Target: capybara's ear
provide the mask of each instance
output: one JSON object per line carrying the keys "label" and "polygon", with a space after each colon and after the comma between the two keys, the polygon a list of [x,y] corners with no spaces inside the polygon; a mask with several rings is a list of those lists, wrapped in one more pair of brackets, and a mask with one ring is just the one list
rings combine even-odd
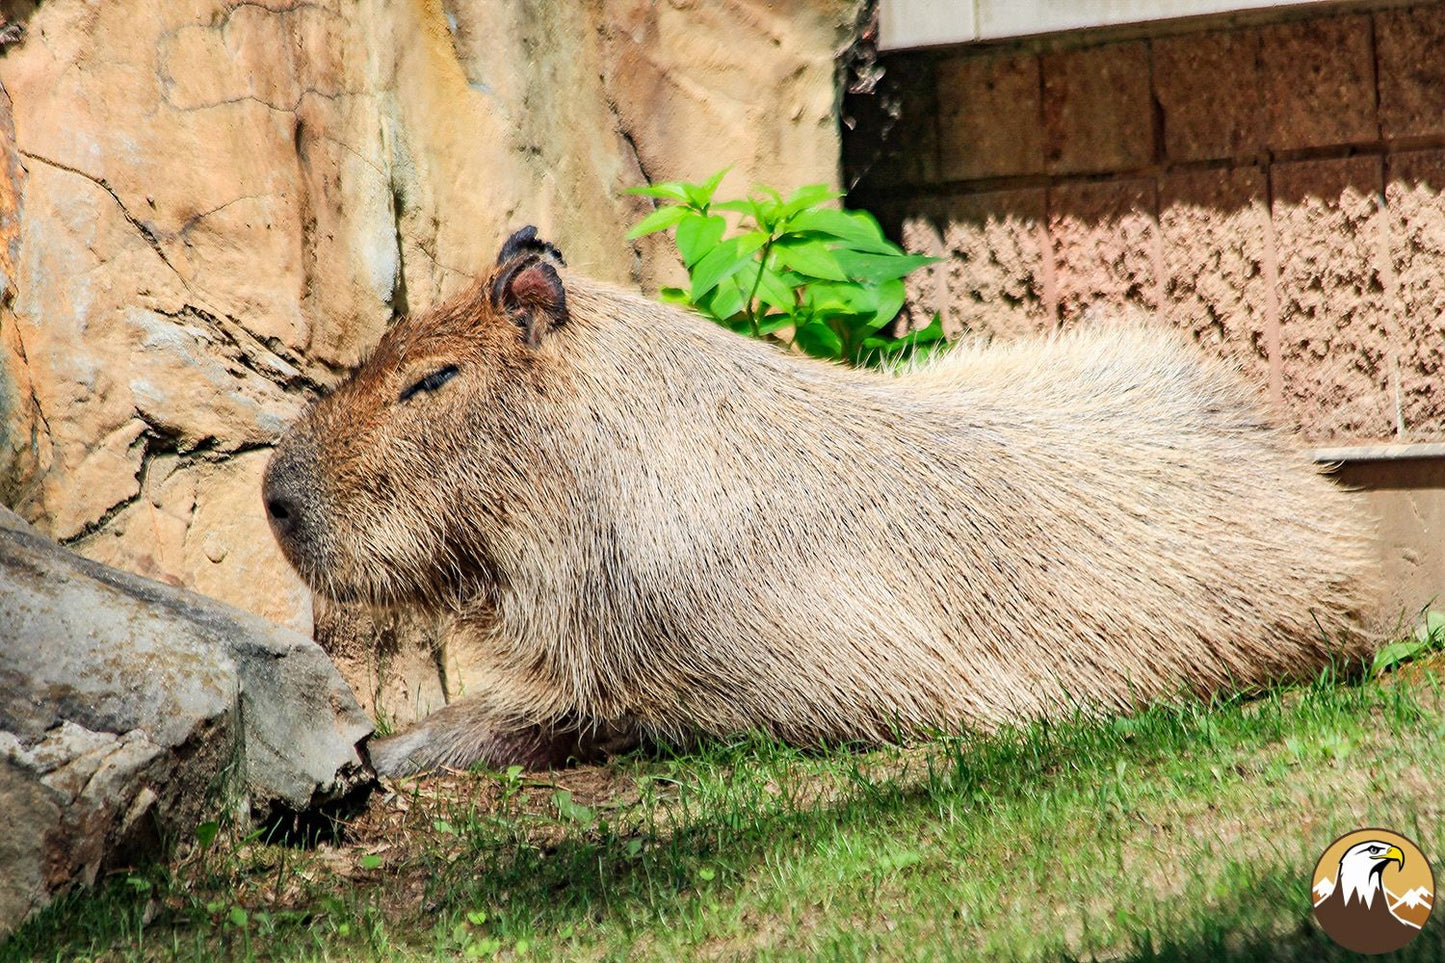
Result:
{"label": "capybara's ear", "polygon": [[538,347],[544,334],[567,320],[568,315],[565,290],[559,275],[551,262],[536,253],[511,259],[499,269],[491,284],[490,299],[493,307],[507,315],[522,329],[526,343],[532,348]]}
{"label": "capybara's ear", "polygon": [[498,266],[503,266],[513,259],[534,254],[553,259],[560,265],[566,267],[566,262],[559,248],[550,242],[539,238],[535,226],[528,225],[513,233],[502,246],[496,262]]}

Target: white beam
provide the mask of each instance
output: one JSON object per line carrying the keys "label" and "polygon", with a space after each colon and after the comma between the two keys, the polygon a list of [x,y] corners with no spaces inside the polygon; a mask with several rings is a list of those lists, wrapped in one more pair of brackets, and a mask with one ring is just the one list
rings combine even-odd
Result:
{"label": "white beam", "polygon": [[891,50],[995,40],[1071,30],[1124,25],[1278,7],[1296,7],[1336,0],[1145,0],[880,0],[880,49]]}

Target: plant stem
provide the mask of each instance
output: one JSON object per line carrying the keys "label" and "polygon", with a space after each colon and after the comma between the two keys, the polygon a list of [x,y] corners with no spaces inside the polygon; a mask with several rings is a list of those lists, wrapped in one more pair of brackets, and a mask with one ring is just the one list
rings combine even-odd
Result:
{"label": "plant stem", "polygon": [[759,337],[759,326],[754,301],[760,286],[762,273],[766,268],[768,256],[773,242],[777,236],[770,232],[769,240],[762,246],[758,272],[755,277],[754,284],[745,305],[747,310],[753,337]]}

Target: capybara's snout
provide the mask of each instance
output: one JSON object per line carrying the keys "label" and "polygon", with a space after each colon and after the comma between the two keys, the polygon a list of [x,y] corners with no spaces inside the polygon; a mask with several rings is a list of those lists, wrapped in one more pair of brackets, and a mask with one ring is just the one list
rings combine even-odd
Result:
{"label": "capybara's snout", "polygon": [[293,432],[282,439],[265,470],[262,489],[263,504],[273,533],[288,559],[303,573],[314,568],[322,534],[315,473],[316,454],[313,445]]}

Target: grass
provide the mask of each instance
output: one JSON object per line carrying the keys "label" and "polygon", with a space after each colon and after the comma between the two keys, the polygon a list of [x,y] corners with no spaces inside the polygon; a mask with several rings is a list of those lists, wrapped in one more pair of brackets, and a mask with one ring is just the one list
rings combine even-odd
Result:
{"label": "grass", "polygon": [[[1309,877],[1319,853],[1340,833],[1370,824],[1395,828],[1413,838],[1445,871],[1440,776],[1445,770],[1445,658],[1438,654],[1373,680],[1345,683],[1329,679],[1252,699],[1158,707],[1129,718],[1026,726],[989,736],[946,737],[906,750],[802,752],[761,739],[538,776],[518,771],[459,773],[397,783],[347,827],[344,842],[305,850],[221,836],[169,867],[111,879],[97,891],[66,897],[24,926],[0,950],[0,960],[577,958],[596,959],[706,957],[1074,960],[1354,959],[1319,934],[1309,915]],[[1445,960],[1445,921],[1436,918],[1398,959]]]}

